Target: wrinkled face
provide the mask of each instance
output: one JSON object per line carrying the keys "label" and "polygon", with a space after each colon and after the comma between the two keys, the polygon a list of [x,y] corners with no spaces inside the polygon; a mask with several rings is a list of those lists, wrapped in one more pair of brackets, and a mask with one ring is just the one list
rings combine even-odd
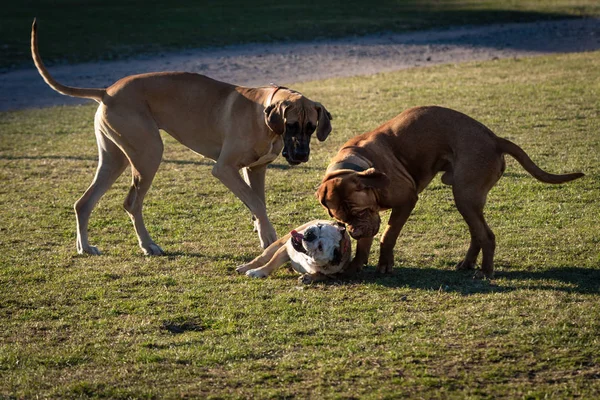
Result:
{"label": "wrinkled face", "polygon": [[282,154],[289,164],[296,165],[308,161],[310,153],[310,143],[311,137],[315,131],[318,123],[317,112],[314,107],[303,108],[291,106],[287,110],[284,120],[285,127],[283,135],[284,145]]}
{"label": "wrinkled face", "polygon": [[302,245],[305,250],[307,255],[313,259],[319,264],[323,266],[328,264],[332,264],[335,259],[341,259],[340,248],[344,232],[343,228],[328,224],[319,224],[308,227],[303,234]]}
{"label": "wrinkled face", "polygon": [[331,116],[327,110],[319,103],[311,101],[298,93],[294,92],[287,99],[279,101],[266,107],[264,111],[266,124],[273,132],[282,136],[284,144],[282,154],[289,164],[295,165],[308,161],[310,153],[310,143],[311,137],[315,132],[319,141],[324,141],[331,131]]}
{"label": "wrinkled face", "polygon": [[[354,239],[358,239],[372,237],[378,233],[381,221],[379,215],[380,207],[378,204],[376,193],[377,188],[371,184],[370,180],[357,173],[349,173],[345,175],[332,178],[324,181],[319,188],[317,192],[317,196],[332,218],[347,225],[348,232]],[[376,186],[381,184],[385,185],[387,182],[378,182]]]}

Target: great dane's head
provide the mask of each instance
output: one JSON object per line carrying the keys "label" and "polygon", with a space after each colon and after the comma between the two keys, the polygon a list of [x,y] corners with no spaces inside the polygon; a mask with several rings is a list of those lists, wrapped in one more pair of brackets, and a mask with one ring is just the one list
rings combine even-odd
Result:
{"label": "great dane's head", "polygon": [[324,141],[332,130],[330,122],[332,118],[329,112],[320,103],[312,101],[297,92],[282,87],[283,90],[277,90],[277,99],[264,109],[266,125],[275,133],[283,136],[284,146],[282,154],[289,164],[295,165],[308,161],[310,153],[310,140],[315,130],[318,141]]}
{"label": "great dane's head", "polygon": [[332,218],[347,225],[348,232],[354,239],[358,239],[375,236],[380,228],[380,218],[379,213],[381,208],[378,202],[380,191],[385,190],[389,184],[389,178],[384,174],[372,168],[359,172],[348,170],[342,170],[327,174],[317,191],[316,196]]}

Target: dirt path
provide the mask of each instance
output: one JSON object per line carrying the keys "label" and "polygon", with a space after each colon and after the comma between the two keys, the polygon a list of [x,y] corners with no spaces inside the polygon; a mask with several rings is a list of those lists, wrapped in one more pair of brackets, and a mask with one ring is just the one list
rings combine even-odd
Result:
{"label": "dirt path", "polygon": [[[590,51],[600,49],[600,18],[517,24],[506,24],[481,27],[464,27],[453,29],[402,34],[386,34],[313,42],[258,44],[231,46],[225,48],[167,53],[152,57],[142,57],[123,61],[90,63],[51,67],[50,71],[58,81],[66,85],[92,87],[105,87],[124,76],[137,73],[170,70],[197,72],[220,80],[242,85],[259,86],[272,82],[283,84],[334,77],[362,75],[427,65],[555,53]],[[86,100],[75,99],[57,94],[44,83],[35,70],[31,68],[0,74],[0,111],[17,109],[81,103]],[[44,55],[43,41],[40,52]]]}

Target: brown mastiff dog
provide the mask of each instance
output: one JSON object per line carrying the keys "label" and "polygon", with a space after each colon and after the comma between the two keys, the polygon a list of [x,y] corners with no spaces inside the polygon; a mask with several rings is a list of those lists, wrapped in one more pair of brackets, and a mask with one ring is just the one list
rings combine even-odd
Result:
{"label": "brown mastiff dog", "polygon": [[481,270],[476,273],[477,278],[492,277],[495,246],[495,236],[484,219],[483,210],[488,192],[501,177],[505,169],[504,153],[511,155],[533,176],[542,182],[556,184],[570,181],[582,177],[582,173],[558,175],[548,173],[539,168],[519,146],[496,135],[481,123],[459,112],[439,107],[417,107],[405,111],[373,131],[355,137],[346,142],[332,161],[317,192],[317,197],[333,218],[346,224],[350,235],[358,240],[356,254],[348,270],[359,270],[366,264],[374,236],[378,233],[380,225],[379,211],[392,209],[388,225],[381,239],[381,248],[377,271],[383,273],[391,272],[394,260],[393,251],[397,238],[415,205],[419,194],[439,172],[443,172],[442,182],[451,186],[456,206],[468,225],[471,236],[471,243],[464,260],[458,263],[457,269],[474,269],[479,252],[483,253]]}
{"label": "brown mastiff dog", "polygon": [[[266,167],[282,152],[289,164],[295,165],[308,160],[310,139],[314,131],[321,142],[331,133],[330,114],[321,104],[310,100],[299,93],[280,86],[252,88],[236,86],[214,80],[198,74],[177,72],[152,73],[125,77],[106,89],[86,89],[65,86],[54,80],[44,66],[38,51],[36,21],[32,27],[31,46],[32,56],[39,73],[50,87],[62,94],[95,100],[100,104],[95,117],[95,132],[99,153],[99,163],[95,177],[91,185],[75,205],[77,220],[77,249],[79,253],[100,254],[99,250],[88,243],[88,221],[93,208],[101,197],[130,164],[132,171],[132,184],[123,206],[134,224],[140,247],[146,255],[160,255],[164,252],[151,238],[145,226],[142,215],[142,203],[162,159],[163,143],[159,130],[163,130],[193,151],[217,161],[211,172],[248,207],[255,218],[255,225],[263,248],[267,247],[278,238],[267,216],[264,189]],[[244,180],[239,174],[241,168],[244,173]]]}

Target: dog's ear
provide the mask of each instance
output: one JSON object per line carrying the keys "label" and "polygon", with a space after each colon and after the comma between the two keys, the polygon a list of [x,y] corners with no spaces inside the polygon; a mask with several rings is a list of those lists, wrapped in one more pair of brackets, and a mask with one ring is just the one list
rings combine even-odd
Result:
{"label": "dog's ear", "polygon": [[325,207],[326,207],[325,199],[327,195],[327,187],[326,185],[322,183],[318,188],[316,192],[315,191],[315,195],[321,204]]}
{"label": "dog's ear", "polygon": [[264,112],[265,122],[268,127],[275,133],[282,136],[285,132],[285,111],[290,103],[286,101],[281,101],[276,103],[272,104],[265,108]]}
{"label": "dog's ear", "polygon": [[327,205],[326,199],[328,193],[328,189],[326,184],[322,183],[317,190],[315,194],[315,195],[321,204],[325,209],[327,209],[329,216],[333,218],[333,216]]}
{"label": "dog's ear", "polygon": [[370,168],[362,172],[356,174],[359,179],[359,191],[363,188],[370,188],[380,190],[386,188],[390,184],[390,180],[387,175],[374,169],[375,168]]}
{"label": "dog's ear", "polygon": [[327,110],[323,105],[319,103],[314,103],[318,114],[318,119],[317,136],[318,140],[322,142],[327,138],[330,133],[332,129],[330,121],[332,120],[331,114]]}
{"label": "dog's ear", "polygon": [[335,250],[334,248],[333,258],[330,263],[332,264],[330,265],[338,265],[341,263],[342,259],[342,252],[339,250],[341,249],[336,248]]}

